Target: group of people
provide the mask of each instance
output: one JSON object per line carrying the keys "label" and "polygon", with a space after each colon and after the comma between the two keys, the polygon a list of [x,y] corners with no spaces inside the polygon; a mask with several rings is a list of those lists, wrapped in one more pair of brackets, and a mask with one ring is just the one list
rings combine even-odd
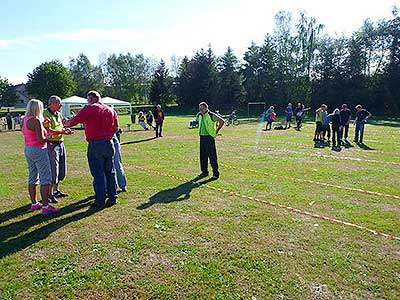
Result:
{"label": "group of people", "polygon": [[[117,113],[110,107],[102,103],[100,95],[97,91],[90,91],[87,95],[88,104],[69,120],[63,119],[60,111],[62,104],[59,96],[51,96],[46,111],[41,100],[31,99],[28,103],[26,113],[22,123],[22,133],[24,137],[24,151],[28,166],[28,191],[31,198],[31,211],[41,210],[41,214],[49,214],[60,210],[49,204],[58,203],[57,198],[69,196],[59,190],[59,184],[65,178],[67,169],[66,152],[63,140],[63,135],[69,135],[75,132],[69,128],[80,123],[84,124],[86,139],[88,143],[87,156],[89,168],[93,179],[93,186],[95,194],[95,200],[90,206],[95,209],[101,209],[116,204],[118,196],[117,183],[123,193],[127,191],[126,177],[122,165],[119,137],[120,130]],[[200,165],[201,171],[199,178],[208,176],[208,160],[210,160],[214,180],[219,178],[219,174],[215,142],[217,134],[224,124],[223,118],[217,114],[209,111],[207,103],[201,102],[199,106]],[[158,104],[154,113],[156,120],[156,136],[161,136],[162,122],[165,116]],[[37,184],[40,184],[41,201],[37,201]]]}
{"label": "group of people", "polygon": [[[286,129],[291,128],[291,123],[293,120],[293,116],[295,116],[296,124],[295,130],[300,130],[302,126],[302,122],[304,113],[312,108],[305,108],[305,105],[299,102],[295,108],[293,110],[292,103],[288,103],[288,104],[285,110],[285,126],[281,125],[276,128],[279,129]],[[272,128],[272,124],[275,120],[277,115],[275,111],[275,107],[270,105],[269,109],[266,110],[263,115],[264,119],[265,122],[266,120],[266,126],[265,131],[267,130],[271,130]]]}
{"label": "group of people", "polygon": [[[41,210],[42,214],[56,213],[59,209],[49,204],[58,202],[57,198],[69,196],[59,190],[59,184],[65,177],[67,168],[65,147],[63,141],[63,135],[69,135],[73,133],[70,127],[82,122],[85,126],[85,135],[88,142],[88,149],[87,154],[90,171],[93,177],[93,185],[95,193],[95,201],[90,205],[94,208],[101,208],[115,204],[117,200],[117,182],[122,192],[127,191],[127,185],[125,173],[122,166],[119,138],[119,126],[117,114],[113,109],[102,103],[99,93],[91,90],[87,95],[88,105],[81,109],[76,116],[69,120],[63,119],[60,111],[62,104],[59,96],[50,96],[48,108],[44,111],[43,103],[39,100],[33,98],[28,102],[26,114],[22,123],[22,133],[24,137],[24,151],[28,165],[28,189],[31,201],[31,210]],[[37,186],[40,182],[41,203],[37,200]]]}
{"label": "group of people", "polygon": [[153,113],[150,109],[145,115],[141,110],[138,114],[138,122],[141,127],[146,130],[149,130],[149,128],[153,128],[155,131],[156,138],[161,137],[162,137],[162,128],[165,116],[163,111],[161,107],[161,105],[157,105]]}
{"label": "group of people", "polygon": [[[341,109],[335,108],[331,114],[328,113],[328,106],[322,103],[321,107],[316,110],[315,123],[316,121],[316,128],[313,141],[317,143],[326,141],[330,142],[332,136],[332,149],[339,147],[345,143],[348,143],[348,139],[349,127],[352,115],[351,110],[347,107],[347,103],[342,105]],[[355,133],[354,142],[362,144],[364,140],[364,128],[365,124],[372,114],[363,108],[359,103],[355,108],[356,110],[356,117],[354,122],[356,126],[355,129]]]}
{"label": "group of people", "polygon": [[16,130],[17,128],[17,126],[21,126],[23,116],[21,114],[17,114],[13,115],[10,111],[9,107],[7,110],[7,112],[4,117],[1,118],[1,124],[0,122],[1,129],[8,130],[12,130],[12,129]]}
{"label": "group of people", "polygon": [[[75,133],[69,128],[79,123],[84,124],[86,139],[88,143],[87,156],[90,171],[93,178],[93,186],[95,194],[95,200],[91,206],[98,209],[113,205],[118,201],[117,183],[122,192],[127,191],[127,183],[122,164],[119,135],[120,131],[117,113],[110,107],[102,103],[99,92],[91,91],[87,94],[88,104],[79,111],[75,116],[68,120],[63,119],[61,113],[61,99],[57,96],[50,96],[48,108],[44,111],[43,103],[39,100],[33,99],[29,101],[25,117],[22,122],[22,130],[25,146],[24,151],[28,165],[28,189],[31,200],[31,210],[41,210],[42,214],[47,214],[60,210],[49,204],[58,202],[57,198],[69,196],[59,190],[59,183],[66,177],[66,153],[63,136]],[[200,165],[201,173],[198,178],[209,177],[208,166],[210,160],[213,181],[220,177],[218,164],[215,139],[225,122],[221,115],[210,111],[206,102],[200,102],[197,116],[200,140]],[[329,142],[332,135],[332,147],[339,147],[343,142],[343,138],[347,143],[351,112],[344,103],[341,109],[337,108],[329,115],[327,105],[323,104],[316,111],[316,128],[314,138],[315,142],[324,141],[326,133]],[[364,124],[372,115],[358,104],[355,122],[356,126],[354,142],[363,143]],[[291,103],[286,109],[286,122],[290,129],[291,115],[296,114],[296,129],[300,129],[304,111],[308,110],[300,102],[290,116]],[[159,104],[154,111],[156,137],[162,137],[162,124],[165,116]],[[271,129],[272,123],[276,116],[273,105],[265,113],[267,124],[266,129]],[[41,203],[37,199],[36,186],[40,183]],[[142,113],[140,117],[139,122],[142,122]]]}

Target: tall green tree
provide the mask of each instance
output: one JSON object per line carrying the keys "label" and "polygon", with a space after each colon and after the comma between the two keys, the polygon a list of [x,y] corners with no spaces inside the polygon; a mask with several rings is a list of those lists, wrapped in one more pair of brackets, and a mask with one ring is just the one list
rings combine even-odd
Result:
{"label": "tall green tree", "polygon": [[232,48],[228,47],[224,55],[219,59],[218,66],[219,81],[218,88],[218,97],[215,105],[222,107],[238,107],[240,103],[244,101],[244,90],[242,84],[242,79],[240,71],[240,66],[237,58],[234,54]]}
{"label": "tall green tree", "polygon": [[104,76],[100,66],[95,66],[91,64],[87,56],[83,54],[79,54],[77,58],[71,58],[69,64],[69,70],[76,84],[76,89],[75,94],[82,97],[86,97],[87,92],[91,90],[95,90],[102,94],[104,91]]}
{"label": "tall green tree", "polygon": [[2,78],[0,75],[0,108],[3,107],[9,107],[13,106],[17,103],[18,97],[15,91],[12,86],[9,82],[7,78]]}
{"label": "tall green tree", "polygon": [[172,79],[169,75],[168,69],[166,68],[165,61],[161,60],[159,65],[155,71],[151,85],[150,95],[149,97],[151,103],[164,105],[173,101],[173,95],[171,89],[172,83]]}
{"label": "tall green tree", "polygon": [[133,55],[128,53],[126,54],[118,54],[120,55],[113,54],[108,57],[104,67],[105,73],[105,80],[106,84],[109,88],[109,94],[114,97],[129,101],[144,102],[148,100],[151,83],[151,78],[156,66],[156,64],[152,58],[146,58],[143,54]]}
{"label": "tall green tree", "polygon": [[69,97],[75,92],[76,86],[72,76],[69,72],[67,68],[62,65],[60,61],[54,60],[55,61],[46,62],[42,64],[35,68],[32,72],[28,74],[28,78],[27,87],[29,94],[47,103],[47,101],[51,95],[57,95],[62,98]]}

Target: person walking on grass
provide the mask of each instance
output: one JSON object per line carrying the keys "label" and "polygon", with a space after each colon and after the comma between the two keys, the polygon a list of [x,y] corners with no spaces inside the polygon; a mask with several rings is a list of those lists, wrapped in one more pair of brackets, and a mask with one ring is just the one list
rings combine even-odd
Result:
{"label": "person walking on grass", "polygon": [[362,144],[363,142],[364,132],[364,128],[365,124],[367,121],[372,115],[371,113],[366,110],[365,110],[360,104],[355,107],[357,111],[356,115],[355,124],[356,125],[354,142]]}
{"label": "person walking on grass", "polygon": [[[21,130],[24,138],[24,152],[28,166],[28,190],[31,202],[31,211],[41,210],[41,214],[49,214],[61,210],[50,205],[49,206],[48,200],[52,178],[50,163],[47,147],[46,138],[46,130],[43,125],[43,103],[39,100],[35,99],[31,99],[28,103],[25,117],[23,118]],[[36,187],[40,183],[41,204],[37,199],[37,192]]]}
{"label": "person walking on grass", "polygon": [[68,135],[74,132],[68,128],[64,128],[62,114],[61,116],[60,110],[62,106],[60,97],[54,95],[49,98],[48,105],[49,103],[48,109],[45,110],[43,114],[48,128],[48,132],[52,135],[48,139],[47,146],[50,162],[52,177],[52,183],[50,188],[49,203],[58,203],[57,198],[65,197],[69,195],[59,190],[59,183],[65,179],[67,167],[66,156],[66,150],[63,141],[63,136],[64,134]]}
{"label": "person walking on grass", "polygon": [[165,116],[163,111],[161,107],[162,106],[158,104],[153,114],[154,114],[156,126],[155,131],[156,129],[156,138],[161,137],[162,137],[162,128]]}
{"label": "person walking on grass", "polygon": [[351,119],[351,110],[347,108],[347,104],[342,104],[342,106],[340,112],[341,127],[340,136],[340,142],[343,143],[343,136],[344,138],[344,139],[347,143],[348,136],[349,126]]}
{"label": "person walking on grass", "polygon": [[[95,201],[91,206],[92,208],[99,209],[116,204],[117,200],[117,195],[114,164],[114,160],[115,150],[113,142],[114,134],[119,130],[119,125],[117,113],[110,107],[102,103],[100,95],[97,91],[90,91],[87,95],[88,105],[82,108],[75,117],[65,122],[65,126],[73,126],[82,122],[85,126],[85,135],[88,142],[88,147],[87,154],[90,171],[93,177],[93,184],[95,195]],[[105,201],[108,195],[108,202]]]}
{"label": "person walking on grass", "polygon": [[200,161],[201,173],[198,177],[206,177],[209,175],[208,170],[208,160],[209,158],[213,173],[212,179],[217,180],[220,175],[218,168],[217,155],[216,150],[215,139],[220,130],[224,124],[224,119],[209,110],[207,102],[201,102],[199,105],[199,124],[200,146]]}
{"label": "person walking on grass", "polygon": [[332,148],[333,150],[337,148],[335,147],[340,147],[340,140],[341,124],[340,111],[337,107],[333,112],[333,113],[329,115],[330,119],[332,123]]}

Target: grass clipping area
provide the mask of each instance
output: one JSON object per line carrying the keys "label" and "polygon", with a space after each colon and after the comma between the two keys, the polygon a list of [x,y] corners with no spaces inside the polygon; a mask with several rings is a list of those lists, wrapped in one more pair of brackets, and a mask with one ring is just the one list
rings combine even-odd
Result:
{"label": "grass clipping area", "polygon": [[[164,126],[164,138],[152,139],[154,132],[142,130],[136,125],[122,135],[122,157],[128,181],[128,193],[120,193],[118,205],[96,212],[90,210],[88,197],[93,196],[92,181],[86,158],[86,144],[82,129],[65,138],[68,161],[68,175],[60,188],[71,195],[60,200],[61,213],[44,216],[37,212],[30,212],[27,188],[27,170],[21,132],[0,132],[0,299],[292,299],[400,299],[400,241],[373,234],[367,228],[395,237],[400,236],[400,135],[397,123],[366,124],[364,148],[353,144],[333,152],[329,147],[315,148],[312,142],[314,123],[307,123],[300,132],[292,130],[262,132],[262,126],[255,122],[225,127],[217,138],[217,148],[221,177],[216,181],[203,180],[196,184],[189,181],[199,174],[199,141],[197,129],[188,129],[190,117],[167,117]],[[360,226],[358,228],[303,214],[299,210],[325,216]],[[124,126],[130,121],[125,117],[120,118]]]}

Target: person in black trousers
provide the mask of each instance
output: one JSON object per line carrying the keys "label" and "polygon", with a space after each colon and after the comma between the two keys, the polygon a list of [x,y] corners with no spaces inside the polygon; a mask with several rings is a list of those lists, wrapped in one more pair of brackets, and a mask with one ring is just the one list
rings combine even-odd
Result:
{"label": "person in black trousers", "polygon": [[336,147],[340,147],[340,141],[341,123],[340,112],[338,108],[336,108],[330,116],[330,119],[332,123],[332,149],[335,149]]}
{"label": "person in black trousers", "polygon": [[164,113],[161,108],[161,105],[157,104],[156,109],[153,113],[156,125],[155,132],[156,130],[156,138],[161,137],[162,137],[162,130],[163,122],[165,117]]}
{"label": "person in black trousers", "polygon": [[202,101],[199,105],[199,124],[200,146],[200,159],[201,173],[198,177],[200,178],[208,176],[208,160],[209,158],[213,173],[212,179],[215,180],[219,178],[220,174],[218,168],[217,156],[215,143],[215,139],[218,133],[224,124],[224,119],[218,115],[208,110],[208,104]]}
{"label": "person in black trousers", "polygon": [[351,118],[351,110],[347,108],[347,104],[342,104],[342,107],[340,111],[341,126],[340,135],[340,143],[343,144],[343,135],[344,137],[344,139],[347,143],[348,136],[349,126]]}

